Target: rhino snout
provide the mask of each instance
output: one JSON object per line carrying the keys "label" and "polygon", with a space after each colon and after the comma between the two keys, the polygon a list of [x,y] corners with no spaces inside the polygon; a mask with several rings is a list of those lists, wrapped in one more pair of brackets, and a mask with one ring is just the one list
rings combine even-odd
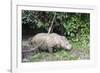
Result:
{"label": "rhino snout", "polygon": [[72,49],[72,45],[69,44],[68,46],[67,44],[65,49],[67,50],[71,50]]}

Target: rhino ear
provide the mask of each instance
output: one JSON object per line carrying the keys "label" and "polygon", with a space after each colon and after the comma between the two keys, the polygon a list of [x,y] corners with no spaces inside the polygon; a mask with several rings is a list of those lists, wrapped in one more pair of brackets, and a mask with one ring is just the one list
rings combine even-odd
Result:
{"label": "rhino ear", "polygon": [[66,39],[66,37],[64,36],[62,36],[62,39]]}

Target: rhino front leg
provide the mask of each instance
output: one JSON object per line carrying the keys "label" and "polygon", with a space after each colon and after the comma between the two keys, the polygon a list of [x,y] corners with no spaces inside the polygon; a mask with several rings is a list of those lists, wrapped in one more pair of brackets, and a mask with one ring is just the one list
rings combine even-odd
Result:
{"label": "rhino front leg", "polygon": [[52,53],[53,52],[53,48],[48,48],[49,53]]}

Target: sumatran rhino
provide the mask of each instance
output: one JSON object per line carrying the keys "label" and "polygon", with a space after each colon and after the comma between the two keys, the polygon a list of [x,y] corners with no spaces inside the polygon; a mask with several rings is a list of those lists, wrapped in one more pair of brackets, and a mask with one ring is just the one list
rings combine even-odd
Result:
{"label": "sumatran rhino", "polygon": [[55,49],[59,48],[63,48],[69,50],[72,48],[71,44],[69,44],[68,40],[63,36],[61,36],[55,33],[49,33],[51,34],[45,33],[38,33],[38,34],[34,36],[31,40],[31,44],[34,49],[47,50],[51,53],[52,53],[54,48],[57,48]]}

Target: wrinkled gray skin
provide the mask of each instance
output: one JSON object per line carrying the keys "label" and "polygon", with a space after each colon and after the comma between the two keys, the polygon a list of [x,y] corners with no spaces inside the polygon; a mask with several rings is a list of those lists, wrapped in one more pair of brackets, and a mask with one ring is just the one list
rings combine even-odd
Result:
{"label": "wrinkled gray skin", "polygon": [[71,44],[69,44],[68,40],[63,36],[61,36],[55,33],[47,34],[49,33],[39,33],[33,37],[31,41],[31,44],[34,49],[47,50],[51,53],[53,52],[53,48],[63,48],[69,50],[71,50],[72,47]]}

